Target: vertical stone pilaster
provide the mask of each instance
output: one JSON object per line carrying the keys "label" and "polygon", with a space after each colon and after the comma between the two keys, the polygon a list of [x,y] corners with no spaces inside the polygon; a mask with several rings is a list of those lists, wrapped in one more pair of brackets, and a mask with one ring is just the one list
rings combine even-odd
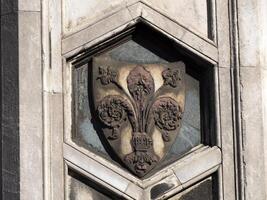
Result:
{"label": "vertical stone pilaster", "polygon": [[266,136],[264,133],[264,129],[266,129],[266,122],[264,125],[264,109],[266,102],[264,104],[264,96],[262,92],[264,87],[262,68],[263,67],[262,56],[267,53],[262,48],[264,35],[261,29],[265,26],[262,22],[265,14],[266,13],[260,10],[263,9],[264,0],[237,0],[238,4],[237,8],[238,12],[239,54],[240,74],[240,88],[241,118],[243,142],[242,147],[243,162],[242,164],[244,172],[244,192],[243,197],[247,200],[261,200],[266,199],[266,171],[266,167],[264,159],[266,159]]}
{"label": "vertical stone pilaster", "polygon": [[265,194],[267,199],[267,12],[266,14],[267,6],[267,1],[265,0],[260,0],[260,7],[259,11],[261,28],[260,29],[260,43],[259,47],[260,57],[260,62],[262,79],[262,83],[263,89],[262,87],[263,107],[263,126],[264,142],[265,152],[264,150],[265,168]]}
{"label": "vertical stone pilaster", "polygon": [[19,108],[20,152],[20,198],[22,200],[26,200],[30,199],[35,200],[42,200],[43,198],[43,141],[43,119],[42,88],[41,42],[41,17],[40,12],[36,11],[22,12],[19,11],[19,88],[19,100],[20,104]]}

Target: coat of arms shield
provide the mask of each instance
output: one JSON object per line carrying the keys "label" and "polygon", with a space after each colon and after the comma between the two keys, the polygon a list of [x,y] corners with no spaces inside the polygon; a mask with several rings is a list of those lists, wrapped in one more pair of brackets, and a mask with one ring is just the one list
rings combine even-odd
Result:
{"label": "coat of arms shield", "polygon": [[179,132],[183,115],[185,103],[185,64],[180,62],[165,64],[132,64],[116,61],[108,57],[101,56],[93,59],[92,80],[93,97],[95,113],[101,125],[101,133],[114,152],[131,172],[141,178],[153,169],[164,157],[174,142]]}

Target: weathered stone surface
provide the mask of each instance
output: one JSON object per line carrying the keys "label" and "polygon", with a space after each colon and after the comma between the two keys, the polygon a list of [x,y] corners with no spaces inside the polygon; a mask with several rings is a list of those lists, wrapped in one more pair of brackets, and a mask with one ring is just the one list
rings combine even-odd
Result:
{"label": "weathered stone surface", "polygon": [[238,3],[238,25],[240,52],[240,64],[241,66],[254,67],[259,66],[259,60],[260,62],[259,55],[260,57],[259,51],[259,47],[260,43],[259,39],[260,35],[261,25],[259,22],[258,10],[260,6],[260,1],[244,0],[239,0]]}
{"label": "weathered stone surface", "polygon": [[260,25],[259,30],[255,33],[259,34],[259,57],[261,70],[262,86],[261,84],[262,90],[262,95],[263,109],[262,107],[263,115],[263,134],[264,140],[265,170],[265,198],[267,198],[267,11],[266,13],[267,7],[267,1],[265,0],[259,0],[258,3],[259,7],[256,11],[258,12],[259,20],[258,24]]}
{"label": "weathered stone surface", "polygon": [[119,10],[120,9],[122,4],[125,6],[125,1],[123,0],[113,0],[112,2],[108,2],[101,0],[90,0],[85,2],[84,0],[64,0],[64,16],[63,20],[64,28],[65,32],[73,32],[73,31],[83,27],[86,25],[91,24],[106,16],[107,16]]}
{"label": "weathered stone surface", "polygon": [[100,37],[106,33],[114,31],[114,27],[116,30],[116,28],[128,23],[132,20],[131,14],[130,13],[127,9],[123,9],[113,15],[109,16],[104,20],[99,21],[91,26],[87,29],[82,30],[76,34],[69,37],[63,40],[62,47],[62,52],[65,53],[85,44],[99,37]]}
{"label": "weathered stone surface", "polygon": [[41,2],[43,1],[39,0],[35,0],[31,1],[25,0],[17,0],[18,2],[18,10],[21,11],[41,11]]}
{"label": "weathered stone surface", "polygon": [[174,169],[175,174],[182,184],[184,184],[188,182],[192,179],[205,172],[217,166],[221,163],[221,151],[216,147],[214,147],[206,151],[202,152],[197,155],[190,157]]}
{"label": "weathered stone surface", "polygon": [[222,135],[218,139],[219,144],[222,148],[223,172],[223,177],[229,181],[222,182],[225,192],[226,190],[225,197],[227,199],[233,199],[235,196],[235,190],[234,183],[235,185],[234,160],[234,146],[233,148],[234,140],[233,130],[232,107],[232,97],[230,94],[231,89],[230,68],[218,68],[219,76],[219,101],[215,103],[220,103],[220,124],[219,135]]}
{"label": "weathered stone surface", "polygon": [[[264,132],[264,136],[265,158],[265,180],[267,180],[267,149],[267,118],[267,68],[263,69],[262,68],[263,84],[263,100],[264,104],[263,109],[263,124],[264,124],[263,128]],[[267,182],[265,186],[266,195],[267,197]]]}
{"label": "weathered stone surface", "polygon": [[207,2],[209,1],[203,0],[186,0],[188,1],[180,0],[163,0],[165,1],[159,0],[144,0],[150,5],[158,9],[168,16],[174,19],[179,23],[180,23],[191,29],[195,30],[205,36],[207,36],[208,32],[208,27]]}
{"label": "weathered stone surface", "polygon": [[42,78],[41,55],[41,17],[39,12],[21,12],[19,15],[19,59],[19,90],[20,112],[19,116],[20,122],[20,158],[21,164],[20,168],[21,186],[21,200],[31,199],[36,200],[42,200],[43,196],[41,191],[43,190],[43,181],[41,177],[43,176],[42,155],[42,143],[43,139],[42,118]]}
{"label": "weathered stone surface", "polygon": [[[137,1],[131,0],[125,1],[121,0],[117,0],[107,3],[106,1],[92,0],[84,2],[83,0],[64,0],[64,28],[65,32],[72,32],[95,22],[117,11],[121,8],[133,3]],[[179,0],[155,1],[149,0],[143,1],[161,12],[172,18],[182,24],[196,31],[205,36],[207,36],[208,30],[207,0],[191,0],[187,1]]]}
{"label": "weathered stone surface", "polygon": [[264,166],[264,162],[261,162],[264,150],[264,140],[262,120],[263,119],[262,100],[262,93],[260,92],[261,84],[261,78],[260,69],[251,67],[242,67],[241,74],[241,112],[242,122],[244,157],[244,166],[246,181],[245,188],[245,192],[246,198],[250,200],[255,199],[265,199],[265,187],[264,172],[265,174]]}
{"label": "weathered stone surface", "polygon": [[176,42],[182,45],[191,46],[190,51],[195,52],[194,49],[198,53],[203,54],[215,61],[219,60],[218,59],[218,54],[217,50],[218,50],[215,46],[206,40],[202,38],[197,36],[194,32],[189,31],[186,27],[179,25],[179,24],[151,8],[151,7],[144,5],[142,11],[142,17],[144,18],[150,23],[165,33],[167,33],[170,37],[170,35],[176,39]]}
{"label": "weathered stone surface", "polygon": [[229,56],[231,55],[230,48],[230,37],[229,13],[229,2],[225,1],[218,1],[220,2],[216,2],[217,23],[216,27],[217,29],[216,35],[217,39],[218,51],[219,59],[218,57],[219,62],[218,63],[219,67],[223,67],[230,68],[231,63],[230,62],[231,57]]}
{"label": "weathered stone surface", "polygon": [[[46,171],[44,174],[48,180],[51,178],[51,182],[54,184],[50,191],[50,197],[55,199],[60,199],[60,200],[64,198],[64,194],[59,192],[64,190],[64,162],[62,158],[63,152],[63,107],[62,102],[63,98],[61,93],[45,93],[49,99],[49,106],[50,112],[45,113],[50,116],[48,117],[50,121],[48,126],[52,130],[45,132],[44,138],[51,141],[46,141],[48,147],[45,148],[47,154],[45,154],[48,158],[45,163]],[[48,185],[48,181],[44,183]],[[51,155],[50,152],[54,152]]]}

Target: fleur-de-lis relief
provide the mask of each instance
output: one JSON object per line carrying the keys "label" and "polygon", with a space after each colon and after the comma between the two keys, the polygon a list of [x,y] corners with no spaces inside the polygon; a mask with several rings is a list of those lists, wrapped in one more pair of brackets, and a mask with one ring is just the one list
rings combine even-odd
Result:
{"label": "fleur-de-lis relief", "polygon": [[[144,66],[138,65],[130,69],[128,75],[123,79],[127,82],[127,87],[123,87],[121,82],[116,82],[119,68],[99,68],[98,77],[102,85],[106,87],[110,84],[114,83],[112,87],[113,91],[117,90],[117,94],[108,94],[99,100],[96,107],[98,117],[105,127],[111,130],[106,138],[111,141],[116,141],[122,137],[122,131],[129,122],[132,131],[131,134],[132,136],[130,142],[132,149],[132,153],[126,154],[122,160],[137,176],[142,177],[158,163],[161,158],[155,153],[155,150],[151,133],[157,128],[161,134],[162,140],[166,143],[173,142],[173,138],[177,135],[176,131],[179,127],[182,119],[183,109],[175,99],[167,95],[163,95],[164,86],[169,93],[177,87],[178,87],[181,80],[179,69],[175,68],[174,69],[168,68],[162,71],[163,85],[155,91],[155,82],[150,70]],[[114,144],[119,144],[115,142]]]}

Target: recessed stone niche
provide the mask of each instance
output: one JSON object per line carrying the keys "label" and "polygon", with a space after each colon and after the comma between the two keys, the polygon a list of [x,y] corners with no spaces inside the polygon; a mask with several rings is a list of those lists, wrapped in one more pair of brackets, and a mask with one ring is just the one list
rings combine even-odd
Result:
{"label": "recessed stone niche", "polygon": [[72,139],[77,145],[94,153],[123,168],[124,166],[115,155],[113,156],[111,147],[105,143],[101,134],[97,131],[100,127],[94,123],[97,117],[95,112],[92,108],[93,101],[92,86],[91,81],[92,77],[93,59],[100,57],[108,57],[118,62],[122,62],[132,64],[155,64],[162,65],[170,63],[174,63],[180,61],[184,62],[186,67],[185,80],[185,105],[184,112],[179,133],[172,146],[162,161],[148,174],[144,177],[147,177],[189,153],[195,147],[201,144],[207,144],[206,136],[203,138],[203,121],[202,117],[204,112],[201,108],[201,104],[206,101],[201,94],[201,85],[203,85],[203,77],[205,77],[200,70],[201,69],[205,72],[209,71],[209,65],[204,63],[200,59],[195,59],[194,55],[187,52],[182,48],[176,45],[166,37],[141,22],[135,27],[129,33],[118,39],[114,39],[114,43],[106,44],[103,49],[94,50],[93,53],[89,51],[82,54],[82,57],[77,59],[78,61],[73,71],[73,106],[74,110],[72,132]]}

